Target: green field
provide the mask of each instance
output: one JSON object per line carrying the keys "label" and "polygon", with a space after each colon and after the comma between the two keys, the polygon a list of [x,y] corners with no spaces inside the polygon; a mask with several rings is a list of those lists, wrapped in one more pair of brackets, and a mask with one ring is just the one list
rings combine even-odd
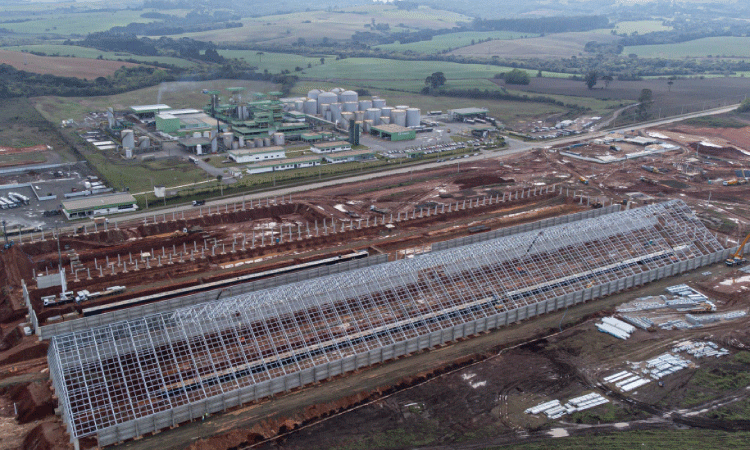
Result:
{"label": "green field", "polygon": [[624,33],[628,35],[633,34],[631,33],[645,34],[653,32],[666,31],[671,31],[674,27],[663,25],[662,21],[656,20],[644,20],[640,21],[625,21],[617,23],[612,29],[618,34]]}
{"label": "green field", "polygon": [[153,184],[162,185],[169,187],[207,180],[206,173],[191,163],[178,159],[150,161],[143,162],[139,160],[126,160],[110,154],[106,155],[101,152],[93,150],[85,157],[115,189],[121,190],[127,187],[134,193],[148,191],[153,188]]}
{"label": "green field", "polygon": [[122,10],[116,11],[62,14],[54,11],[46,11],[31,13],[27,16],[14,16],[14,19],[29,17],[30,21],[17,23],[3,23],[1,27],[20,34],[39,34],[43,33],[65,35],[85,35],[92,32],[107,30],[115,26],[124,26],[131,22],[146,23],[154,20],[141,17],[142,13],[153,10],[139,11]]}
{"label": "green field", "polygon": [[750,37],[711,37],[685,42],[672,44],[637,46],[624,47],[623,54],[635,54],[640,57],[649,58],[658,58],[677,59],[688,58],[723,57],[750,58]]}
{"label": "green field", "polygon": [[187,68],[197,66],[193,62],[178,58],[161,56],[157,57],[142,56],[119,52],[108,52],[86,47],[54,44],[41,44],[39,45],[27,45],[3,47],[3,50],[17,51],[40,52],[50,56],[67,56],[94,59],[101,57],[107,60],[123,60],[130,59],[145,63],[151,63],[158,62]]}
{"label": "green field", "polygon": [[[295,72],[295,67],[300,67],[307,70],[308,64],[315,65],[320,65],[320,56],[314,57],[310,57],[284,53],[262,52],[262,55],[258,55],[259,52],[254,50],[220,50],[219,53],[226,58],[236,58],[245,60],[248,64],[258,67],[259,71],[267,70],[272,73],[277,73],[283,70],[288,70]],[[326,64],[335,65],[335,56],[327,55],[322,55],[325,59]]]}
{"label": "green field", "polygon": [[44,117],[54,123],[67,119],[79,119],[91,111],[105,111],[107,107],[113,107],[118,110],[123,110],[133,105],[142,105],[164,103],[174,108],[202,108],[208,101],[208,97],[201,93],[202,89],[217,90],[223,90],[228,87],[239,86],[244,87],[250,92],[266,92],[278,89],[278,85],[264,82],[239,80],[210,80],[197,82],[172,82],[116,95],[95,97],[38,97],[31,99],[35,107]]}
{"label": "green field", "polygon": [[447,50],[473,45],[472,41],[476,42],[490,38],[494,40],[507,40],[524,38],[529,37],[536,37],[536,34],[513,32],[498,31],[496,32],[460,32],[434,36],[431,40],[402,44],[398,43],[379,45],[375,47],[386,51],[391,51],[404,52],[409,51],[417,53],[437,53]]}

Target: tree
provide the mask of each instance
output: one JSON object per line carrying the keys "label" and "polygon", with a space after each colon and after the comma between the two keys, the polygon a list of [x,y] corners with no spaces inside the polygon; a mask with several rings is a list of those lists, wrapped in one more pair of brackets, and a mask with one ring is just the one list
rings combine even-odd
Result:
{"label": "tree", "polygon": [[514,69],[504,74],[503,78],[505,79],[506,84],[524,85],[528,85],[530,83],[530,79],[529,74],[524,70],[518,69]]}
{"label": "tree", "polygon": [[638,99],[638,106],[636,110],[637,114],[640,119],[646,119],[648,116],[648,112],[653,102],[653,92],[649,89],[642,89]]}
{"label": "tree", "polygon": [[323,57],[321,57],[320,60],[321,65],[324,64],[325,64],[325,58]]}
{"label": "tree", "polygon": [[593,89],[593,88],[597,83],[598,79],[598,75],[596,71],[589,71],[586,75],[584,79],[585,82],[589,90]]}
{"label": "tree", "polygon": [[750,98],[748,98],[743,101],[737,109],[736,111],[739,113],[743,113],[750,112]]}
{"label": "tree", "polygon": [[612,81],[614,80],[613,76],[609,75],[604,75],[606,76],[602,76],[601,79],[604,83],[604,88],[607,89]]}
{"label": "tree", "polygon": [[259,57],[259,62],[263,63],[262,62],[262,57],[264,54],[264,52],[260,51],[255,54]]}
{"label": "tree", "polygon": [[436,72],[429,76],[425,78],[425,84],[432,90],[440,87],[444,85],[446,81],[445,75],[441,72]]}

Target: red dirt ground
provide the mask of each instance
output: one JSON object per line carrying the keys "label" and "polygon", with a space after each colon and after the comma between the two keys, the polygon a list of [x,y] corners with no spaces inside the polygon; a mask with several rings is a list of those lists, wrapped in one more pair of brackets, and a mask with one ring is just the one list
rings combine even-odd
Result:
{"label": "red dirt ground", "polygon": [[93,79],[98,77],[111,75],[123,66],[136,68],[137,64],[115,61],[89,59],[85,58],[39,56],[31,54],[13,51],[0,50],[0,63],[8,64],[19,70],[30,72],[60,76]]}

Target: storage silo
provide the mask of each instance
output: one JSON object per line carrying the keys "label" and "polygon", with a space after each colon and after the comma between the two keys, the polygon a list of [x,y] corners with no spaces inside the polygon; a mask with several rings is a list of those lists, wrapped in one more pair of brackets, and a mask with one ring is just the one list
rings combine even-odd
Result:
{"label": "storage silo", "polygon": [[132,159],[133,157],[133,149],[131,148],[125,148],[125,159]]}
{"label": "storage silo", "polygon": [[247,147],[250,148],[255,148],[255,142],[252,140],[248,140],[247,143]]}
{"label": "storage silo", "polygon": [[330,105],[331,113],[331,121],[335,123],[339,122],[341,120],[341,116],[343,105],[340,103],[334,103]]}
{"label": "storage silo", "polygon": [[231,146],[233,139],[233,135],[234,134],[226,132],[228,133],[222,133],[222,137],[223,143],[226,148],[231,148]]}
{"label": "storage silo", "polygon": [[420,125],[421,119],[421,113],[420,109],[416,108],[408,108],[406,111],[406,127],[415,127]]}
{"label": "storage silo", "polygon": [[380,113],[380,109],[372,108],[368,108],[365,112],[365,120],[369,120],[374,121],[376,117],[379,117]]}
{"label": "storage silo", "polygon": [[398,105],[394,108],[399,109],[406,110],[410,107],[407,105]]}
{"label": "storage silo", "polygon": [[261,138],[255,138],[254,140],[256,149],[257,148],[262,148],[263,146],[263,139]]}
{"label": "storage silo", "polygon": [[317,111],[317,100],[313,99],[309,99],[304,102],[303,111],[306,114],[311,115],[315,115]]}
{"label": "storage silo", "polygon": [[354,113],[355,117],[355,121],[360,122],[364,120],[364,111],[357,111]]}
{"label": "storage silo", "polygon": [[237,141],[233,141],[232,144],[232,148],[233,150],[237,150],[239,147],[239,145]]}
{"label": "storage silo", "polygon": [[344,89],[340,87],[336,87],[332,89],[331,88],[331,92],[336,93],[337,95],[342,93],[344,90]]}
{"label": "storage silo", "polygon": [[374,121],[372,120],[365,120],[364,123],[363,131],[367,133],[370,133],[373,125],[374,125]]}
{"label": "storage silo", "polygon": [[374,98],[372,99],[373,107],[376,108],[381,108],[381,109],[386,106],[386,99]]}
{"label": "storage silo", "polygon": [[386,107],[388,106],[381,108],[381,117],[386,117],[390,118],[391,114],[391,112],[395,109],[392,107]]}
{"label": "storage silo", "polygon": [[269,147],[271,144],[271,138],[269,137],[265,138],[263,138],[263,142],[265,147]]}
{"label": "storage silo", "polygon": [[196,147],[196,154],[198,155],[202,155],[203,153],[202,149],[202,145],[200,144],[199,143]]}
{"label": "storage silo", "polygon": [[139,142],[138,147],[141,148],[148,148],[150,145],[150,140],[148,136],[142,136],[140,137],[139,138]]}
{"label": "storage silo", "polygon": [[321,94],[321,91],[317,89],[313,89],[308,92],[307,97],[310,99],[317,100],[319,95]]}
{"label": "storage silo", "polygon": [[326,111],[325,111],[323,115],[325,120],[331,122],[332,120],[332,114],[330,110]]}
{"label": "storage silo", "polygon": [[385,116],[381,116],[381,124],[385,124],[386,125],[391,123],[391,121],[390,117]]}
{"label": "storage silo", "polygon": [[[218,137],[219,136],[215,137],[211,140],[211,153],[217,153],[218,151]],[[230,141],[231,143],[235,145],[233,148],[237,149],[236,144],[236,142]]]}
{"label": "storage silo", "polygon": [[359,106],[358,110],[360,111],[364,111],[368,109],[373,107],[372,102],[371,100],[359,100]]}
{"label": "storage silo", "polygon": [[354,91],[349,90],[342,92],[340,95],[340,100],[342,103],[353,102],[358,102],[358,93]]}
{"label": "storage silo", "polygon": [[296,111],[302,112],[303,110],[304,104],[304,100],[295,100],[294,105],[295,112]]}
{"label": "storage silo", "polygon": [[277,146],[284,146],[285,142],[285,135],[282,133],[274,133],[273,136],[274,145]]}
{"label": "storage silo", "polygon": [[344,102],[343,107],[343,111],[349,112],[353,112],[357,111],[358,107],[358,102]]}
{"label": "storage silo", "polygon": [[241,148],[244,148],[245,146],[245,140],[243,136],[239,136],[238,138],[239,144],[237,145]]}
{"label": "storage silo", "polygon": [[394,109],[391,113],[391,123],[401,126],[405,127],[406,125],[406,111],[402,109]]}
{"label": "storage silo", "polygon": [[324,105],[328,105],[338,102],[338,97],[336,93],[330,92],[324,92],[319,95],[317,100],[318,102],[318,113],[321,114],[326,110],[323,109]]}
{"label": "storage silo", "polygon": [[131,148],[131,149],[135,147],[135,143],[133,130],[126,129],[121,132],[122,142],[122,146],[125,148]]}

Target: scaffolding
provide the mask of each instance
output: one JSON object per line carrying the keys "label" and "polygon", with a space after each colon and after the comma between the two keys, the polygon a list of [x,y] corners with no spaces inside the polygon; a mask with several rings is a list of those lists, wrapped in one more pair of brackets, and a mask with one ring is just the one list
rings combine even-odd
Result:
{"label": "scaffolding", "polygon": [[[573,293],[590,292],[584,300],[625,288],[624,279],[638,277],[637,284],[674,273],[663,268],[698,260],[702,265],[721,257],[723,247],[682,201],[672,201],[431,253],[407,259],[313,279],[54,337],[48,351],[50,370],[65,422],[73,439],[96,434],[102,446],[210,413],[451,340],[565,306]],[[592,286],[608,286],[592,294]]]}

